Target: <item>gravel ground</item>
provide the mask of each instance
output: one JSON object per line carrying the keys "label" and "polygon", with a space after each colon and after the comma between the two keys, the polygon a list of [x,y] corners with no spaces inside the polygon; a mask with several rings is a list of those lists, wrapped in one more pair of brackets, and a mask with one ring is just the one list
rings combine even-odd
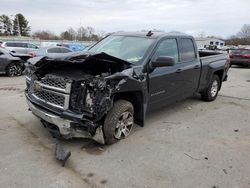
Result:
{"label": "gravel ground", "polygon": [[24,87],[24,77],[12,78],[0,76],[0,143],[1,147],[0,154],[0,187],[11,188],[55,188],[112,187],[116,188],[123,187],[149,187],[206,188],[245,188],[250,187],[250,85],[250,69],[237,68],[235,67],[230,69],[228,81],[224,83],[219,96],[216,101],[208,103],[201,101],[199,95],[165,108],[148,115],[146,126],[142,128],[137,126],[130,137],[111,146],[105,146],[99,145],[90,140],[82,139],[64,140],[63,144],[67,149],[71,150],[72,154],[65,167],[61,167],[54,157],[53,151],[54,141],[46,129],[42,127],[40,122],[28,111],[23,93]]}

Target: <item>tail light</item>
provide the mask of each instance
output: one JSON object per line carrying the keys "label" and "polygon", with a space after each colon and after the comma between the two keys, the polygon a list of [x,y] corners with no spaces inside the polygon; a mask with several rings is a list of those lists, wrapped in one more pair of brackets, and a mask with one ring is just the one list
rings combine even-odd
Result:
{"label": "tail light", "polygon": [[233,58],[233,54],[229,54],[229,57],[232,58]]}
{"label": "tail light", "polygon": [[243,58],[250,58],[250,54],[245,54],[241,56],[245,57]]}
{"label": "tail light", "polygon": [[29,53],[32,57],[36,57],[36,53],[34,52],[29,52]]}

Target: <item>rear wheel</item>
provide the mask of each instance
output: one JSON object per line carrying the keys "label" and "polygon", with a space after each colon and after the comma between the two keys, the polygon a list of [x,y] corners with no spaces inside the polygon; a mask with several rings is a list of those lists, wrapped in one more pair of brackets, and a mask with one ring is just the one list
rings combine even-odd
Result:
{"label": "rear wheel", "polygon": [[125,138],[128,137],[132,129],[134,122],[134,112],[133,105],[129,102],[125,100],[119,100],[115,102],[113,107],[107,115],[104,124],[104,131],[105,143],[109,145],[115,143],[120,140]]}
{"label": "rear wheel", "polygon": [[7,71],[6,71],[8,76],[12,77],[15,76],[21,76],[23,71],[23,68],[21,64],[17,62],[14,62],[8,65],[10,66],[7,67]]}
{"label": "rear wheel", "polygon": [[202,99],[206,101],[211,101],[215,100],[218,94],[221,83],[221,81],[219,77],[217,76],[219,75],[213,75],[213,77],[207,88],[207,89],[204,90],[201,94]]}

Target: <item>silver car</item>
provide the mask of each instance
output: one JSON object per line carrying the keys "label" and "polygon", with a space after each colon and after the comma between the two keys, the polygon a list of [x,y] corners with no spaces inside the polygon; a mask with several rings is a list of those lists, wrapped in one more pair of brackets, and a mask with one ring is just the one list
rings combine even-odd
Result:
{"label": "silver car", "polygon": [[3,42],[1,45],[1,47],[6,49],[10,51],[15,53],[19,53],[28,54],[30,52],[35,50],[36,49],[40,49],[37,46],[29,43],[23,42],[9,41],[11,42]]}

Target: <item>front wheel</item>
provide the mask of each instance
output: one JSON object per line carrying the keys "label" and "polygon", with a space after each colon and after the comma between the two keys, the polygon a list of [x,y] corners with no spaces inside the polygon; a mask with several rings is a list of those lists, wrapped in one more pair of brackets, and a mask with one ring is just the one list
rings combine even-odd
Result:
{"label": "front wheel", "polygon": [[8,65],[10,66],[7,67],[7,71],[6,71],[8,76],[12,77],[15,76],[21,76],[23,71],[23,68],[21,64],[17,62],[14,62]]}
{"label": "front wheel", "polygon": [[115,143],[120,140],[125,138],[128,137],[132,129],[134,122],[134,112],[133,105],[129,102],[125,100],[119,100],[115,102],[113,107],[107,115],[105,119],[104,126],[104,131],[105,143],[109,145]]}
{"label": "front wheel", "polygon": [[218,94],[220,88],[221,82],[220,78],[216,75],[213,75],[213,77],[207,88],[207,89],[204,90],[201,94],[202,99],[206,101],[211,101],[215,100]]}

